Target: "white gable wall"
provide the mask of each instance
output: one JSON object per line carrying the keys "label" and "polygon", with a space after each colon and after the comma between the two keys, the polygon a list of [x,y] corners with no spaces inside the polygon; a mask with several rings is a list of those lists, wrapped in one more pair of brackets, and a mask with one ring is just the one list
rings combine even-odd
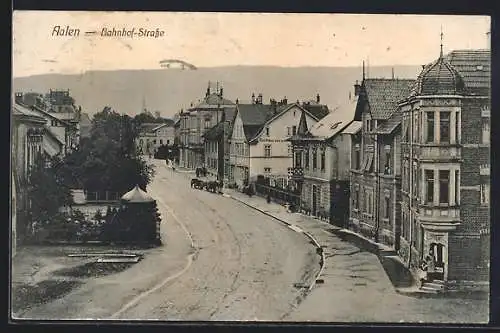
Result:
{"label": "white gable wall", "polygon": [[[270,175],[276,177],[286,176],[288,173],[288,168],[292,167],[291,143],[285,139],[289,138],[287,127],[289,127],[291,132],[293,126],[298,127],[302,111],[298,106],[294,106],[268,124],[269,130],[269,137],[265,128],[258,136],[257,143],[250,145],[250,176],[251,180],[258,175],[267,175],[264,168],[270,168]],[[306,119],[308,127],[316,123],[316,120],[306,113]],[[266,145],[271,145],[271,153],[270,157],[265,157],[265,149]]]}
{"label": "white gable wall", "polygon": [[246,170],[248,170],[250,166],[249,155],[249,148],[248,143],[245,136],[243,128],[243,123],[239,113],[237,113],[232,130],[230,138],[229,158],[229,162],[231,170],[229,170],[230,179],[235,182],[238,186],[242,186],[242,185],[246,178]]}

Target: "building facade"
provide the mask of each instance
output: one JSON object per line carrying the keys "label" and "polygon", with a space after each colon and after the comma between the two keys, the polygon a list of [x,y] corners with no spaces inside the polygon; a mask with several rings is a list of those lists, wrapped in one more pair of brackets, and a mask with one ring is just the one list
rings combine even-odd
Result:
{"label": "building facade", "polygon": [[490,179],[490,77],[491,55],[490,50],[468,50],[464,51],[454,51],[445,56],[441,53],[440,57],[422,70],[412,91],[399,105],[399,112],[403,113],[402,132],[402,236],[400,254],[412,269],[417,270],[419,262],[428,254],[434,259],[436,267],[435,279],[442,280],[449,285],[469,283],[475,284],[489,281]]}
{"label": "building facade", "polygon": [[260,175],[270,179],[271,185],[283,188],[287,186],[291,174],[293,157],[292,150],[292,143],[288,140],[296,134],[302,113],[309,124],[314,124],[320,119],[297,103],[288,104],[285,98],[279,102],[271,99],[269,104],[263,104],[261,93],[256,99],[253,93],[252,98],[252,104],[238,104],[232,128],[230,143],[230,164],[229,181],[239,186],[256,181]]}
{"label": "building facade", "polygon": [[14,102],[11,118],[11,172],[11,248],[14,255],[17,246],[30,232],[29,218],[28,214],[29,206],[29,201],[27,196],[29,171],[32,167],[42,155],[43,139],[44,139],[46,119],[42,117],[38,114],[26,108],[18,107]]}
{"label": "building facade", "polygon": [[180,126],[179,130],[180,140],[180,166],[189,169],[194,169],[203,165],[205,161],[204,152],[205,145],[203,135],[211,128],[221,121],[224,108],[234,108],[235,104],[231,101],[223,98],[223,88],[217,88],[216,92],[211,92],[211,88],[209,83],[204,99],[201,102],[185,111],[180,113]]}
{"label": "building facade", "polygon": [[227,181],[227,177],[229,165],[229,141],[231,133],[231,123],[234,118],[235,110],[234,108],[224,108],[222,118],[218,124],[211,128],[203,135],[204,139],[205,151],[204,149],[205,164],[208,176],[218,180]]}
{"label": "building facade", "polygon": [[348,209],[349,195],[348,190],[351,162],[351,137],[359,130],[360,122],[354,122],[355,101],[350,101],[336,109],[308,129],[306,116],[302,117],[299,124],[298,133],[291,138],[293,154],[292,179],[300,190],[301,196],[301,209],[310,214],[338,224],[343,225],[348,215]]}
{"label": "building facade", "polygon": [[[69,95],[69,91],[51,91],[45,96],[38,93],[23,93],[19,92],[15,94],[15,103],[22,107],[29,109],[46,119],[47,134],[60,143],[47,147],[46,151],[50,156],[59,155],[63,156],[71,152],[78,146],[80,139],[80,132],[81,108],[74,105],[74,99]],[[56,146],[61,146],[60,151],[56,151]],[[45,141],[48,143],[53,141]]]}
{"label": "building facade", "polygon": [[401,117],[397,110],[397,103],[409,93],[414,80],[390,79],[363,79],[362,84],[355,83],[355,93],[358,97],[355,119],[362,122],[360,135],[354,136],[351,154],[353,161],[351,170],[350,201],[349,228],[367,237],[391,247],[399,248],[400,218],[400,186],[401,182],[400,171],[400,129]]}
{"label": "building facade", "polygon": [[147,123],[141,124],[138,137],[136,139],[136,148],[139,154],[153,154],[157,151],[160,146],[173,146],[175,139],[175,130],[173,121],[166,123]]}

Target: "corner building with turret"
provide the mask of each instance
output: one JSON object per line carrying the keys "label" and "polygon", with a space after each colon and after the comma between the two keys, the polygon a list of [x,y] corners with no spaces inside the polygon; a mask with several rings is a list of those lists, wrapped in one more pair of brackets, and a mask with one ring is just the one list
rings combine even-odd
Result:
{"label": "corner building with turret", "polygon": [[428,255],[434,256],[436,268],[433,279],[442,281],[449,286],[488,284],[489,279],[490,201],[490,105],[491,93],[490,76],[491,54],[489,50],[458,50],[445,55],[441,53],[438,59],[423,68],[408,96],[399,102],[398,110],[402,115],[401,164],[401,239],[399,254],[412,270],[417,270],[422,260]]}

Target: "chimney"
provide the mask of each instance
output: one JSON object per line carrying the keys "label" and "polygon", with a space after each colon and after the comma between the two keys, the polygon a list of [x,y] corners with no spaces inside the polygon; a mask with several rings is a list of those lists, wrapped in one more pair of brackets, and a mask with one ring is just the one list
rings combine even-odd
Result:
{"label": "chimney", "polygon": [[319,105],[320,101],[320,97],[319,92],[316,96],[316,101]]}
{"label": "chimney", "polygon": [[395,78],[394,67],[392,67],[392,78],[394,81]]}
{"label": "chimney", "polygon": [[257,100],[257,104],[263,104],[263,97],[262,93],[259,93]]}
{"label": "chimney", "polygon": [[23,102],[23,94],[22,92],[19,92],[15,93],[15,102],[19,104],[22,104]]}
{"label": "chimney", "polygon": [[357,80],[354,86],[354,94],[355,96],[359,96],[360,95],[361,87],[361,86]]}
{"label": "chimney", "polygon": [[271,108],[274,114],[275,112],[276,114],[277,108],[277,101],[274,99],[270,99]]}
{"label": "chimney", "polygon": [[255,95],[256,94],[252,93],[252,97],[251,98],[252,104],[255,104]]}
{"label": "chimney", "polygon": [[286,97],[286,95],[283,100],[282,100],[284,105],[285,105],[289,104],[287,103],[288,101]]}
{"label": "chimney", "polygon": [[206,92],[206,97],[208,97],[209,96],[211,92],[210,91],[210,82],[209,80],[208,85]]}

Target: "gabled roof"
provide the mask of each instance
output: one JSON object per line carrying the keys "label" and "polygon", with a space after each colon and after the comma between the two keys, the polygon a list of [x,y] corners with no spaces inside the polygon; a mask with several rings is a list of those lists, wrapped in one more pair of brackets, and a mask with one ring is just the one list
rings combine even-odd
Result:
{"label": "gabled roof", "polygon": [[[301,116],[306,114],[308,115],[317,121],[319,120],[318,118],[303,107],[298,103],[291,103],[293,104],[280,105],[276,107],[276,111],[272,113],[262,126],[255,134],[252,139],[253,141],[259,133],[263,130],[265,126],[281,116],[282,115],[287,112],[292,108],[294,107],[298,107],[301,111],[302,112]],[[273,106],[271,104],[271,110],[273,110]]]}
{"label": "gabled roof", "polygon": [[371,115],[373,119],[388,119],[397,108],[398,102],[409,95],[415,81],[412,79],[385,79],[375,78],[373,79],[365,79],[362,84],[364,92],[364,97],[369,104]]}
{"label": "gabled roof", "polygon": [[237,111],[241,118],[243,123],[243,126],[247,126],[262,125],[269,119],[270,119],[273,114],[273,110],[271,104],[237,104]]}
{"label": "gabled roof", "polygon": [[38,112],[41,114],[59,122],[68,127],[76,128],[75,127],[75,125],[70,123],[65,120],[61,119],[46,111],[42,109],[36,105],[32,106],[32,108],[33,112]]}
{"label": "gabled roof", "polygon": [[352,123],[354,119],[357,102],[358,98],[354,98],[337,107],[325,117],[315,124],[308,130],[311,136],[317,139],[328,139],[333,137],[339,133]]}
{"label": "gabled roof", "polygon": [[242,121],[244,133],[247,140],[248,141],[252,140],[269,118],[270,119],[274,114],[272,105],[268,104],[237,104],[231,123],[231,128],[234,123],[236,116],[239,115]]}
{"label": "gabled roof", "polygon": [[390,134],[401,124],[402,118],[402,113],[400,112],[394,112],[389,119],[388,119],[374,130],[374,133],[379,134]]}

